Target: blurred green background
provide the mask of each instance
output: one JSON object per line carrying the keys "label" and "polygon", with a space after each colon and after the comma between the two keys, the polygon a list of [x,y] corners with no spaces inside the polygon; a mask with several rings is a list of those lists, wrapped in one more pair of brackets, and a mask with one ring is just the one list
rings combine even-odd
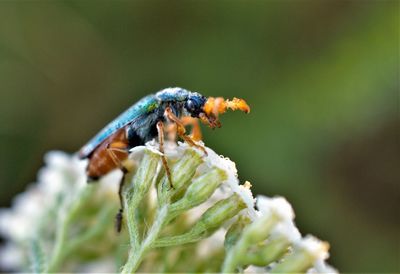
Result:
{"label": "blurred green background", "polygon": [[208,96],[243,97],[252,107],[252,114],[230,113],[222,117],[223,128],[213,131],[203,128],[206,144],[237,162],[241,180],[250,180],[256,193],[285,196],[294,206],[298,225],[303,233],[312,233],[331,243],[331,263],[343,272],[399,272],[399,181],[400,152],[399,141],[399,1],[285,1],[4,1],[0,2],[0,141],[1,147],[0,170],[0,206],[9,206],[13,196],[24,190],[28,183],[34,181],[45,151],[56,149],[74,152],[108,122],[143,96],[169,86],[179,86],[200,92]]}

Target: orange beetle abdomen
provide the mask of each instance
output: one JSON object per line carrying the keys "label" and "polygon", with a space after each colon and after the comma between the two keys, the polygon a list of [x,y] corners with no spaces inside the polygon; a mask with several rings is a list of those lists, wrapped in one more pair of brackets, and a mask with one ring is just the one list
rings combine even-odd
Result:
{"label": "orange beetle abdomen", "polygon": [[89,180],[93,181],[98,179],[113,170],[122,166],[122,162],[128,158],[128,152],[129,144],[125,134],[125,130],[123,127],[101,143],[93,152],[89,158],[89,162],[87,168],[87,173]]}

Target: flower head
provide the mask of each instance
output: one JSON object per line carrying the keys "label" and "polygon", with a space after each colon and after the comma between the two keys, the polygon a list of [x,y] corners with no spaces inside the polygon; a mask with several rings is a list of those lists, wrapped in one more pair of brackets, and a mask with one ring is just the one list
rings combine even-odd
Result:
{"label": "flower head", "polygon": [[[202,150],[191,147],[185,143],[166,142],[164,149],[171,170],[174,187],[170,187],[160,159],[159,143],[152,141],[143,146],[134,147],[131,151],[127,163],[130,167],[125,179],[123,198],[125,217],[125,230],[118,236],[113,229],[113,220],[119,205],[117,194],[122,172],[117,170],[103,177],[98,184],[87,184],[85,170],[87,162],[62,152],[50,152],[45,157],[45,167],[39,171],[37,183],[30,185],[26,191],[15,198],[11,209],[1,209],[0,214],[0,232],[8,241],[0,250],[0,266],[18,270],[27,270],[30,262],[36,272],[75,271],[98,271],[102,269],[109,271],[121,269],[123,273],[135,271],[150,272],[163,270],[167,272],[216,272],[221,270],[231,272],[247,267],[246,273],[259,272],[267,267],[323,273],[332,269],[324,263],[328,255],[328,244],[310,236],[302,237],[295,224],[293,208],[285,198],[279,197],[253,196],[250,182],[240,184],[235,163],[206,147],[207,156]],[[164,259],[168,255],[168,265]],[[187,254],[193,254],[189,259]]]}

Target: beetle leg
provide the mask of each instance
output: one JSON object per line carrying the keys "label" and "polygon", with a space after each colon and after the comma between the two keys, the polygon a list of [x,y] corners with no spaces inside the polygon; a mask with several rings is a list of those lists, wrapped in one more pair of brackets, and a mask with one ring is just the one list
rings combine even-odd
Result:
{"label": "beetle leg", "polygon": [[120,204],[120,208],[118,212],[115,217],[115,227],[117,232],[120,233],[122,229],[123,215],[123,197],[122,193],[125,181],[125,177],[127,173],[123,171],[123,175],[119,184],[118,194],[119,196]]}
{"label": "beetle leg", "polygon": [[204,147],[195,143],[195,142],[191,137],[186,135],[186,130],[181,120],[172,112],[171,108],[167,107],[165,111],[165,113],[166,117],[177,125],[177,132],[180,137],[191,146],[198,148],[203,151],[206,156],[207,154],[207,153]]}
{"label": "beetle leg", "polygon": [[114,142],[107,144],[106,150],[109,155],[117,167],[119,167],[125,174],[127,171],[126,167],[124,167],[121,161],[122,160],[119,160],[115,153],[116,152],[124,153],[128,154],[128,149],[126,144],[122,142]]}
{"label": "beetle leg", "polygon": [[202,136],[201,129],[199,124],[198,119],[188,116],[186,116],[181,118],[182,123],[184,126],[188,125],[192,126],[192,131],[190,136],[194,141],[198,141],[202,140]]}
{"label": "beetle leg", "polygon": [[[188,125],[192,127],[190,136],[194,141],[198,141],[202,140],[202,136],[201,129],[199,124],[199,120],[195,118],[189,116],[181,117],[181,121],[184,126]],[[176,140],[177,131],[177,127],[176,123],[168,123],[165,128],[166,130],[168,140],[175,142]]]}
{"label": "beetle leg", "polygon": [[164,125],[162,121],[158,121],[156,126],[157,128],[159,140],[159,149],[162,154],[161,158],[169,181],[170,187],[173,188],[172,180],[171,177],[171,173],[165,156],[164,151]]}
{"label": "beetle leg", "polygon": [[114,142],[107,144],[106,150],[116,165],[120,168],[123,173],[123,175],[120,181],[119,186],[118,192],[120,204],[120,208],[115,218],[115,226],[118,233],[121,232],[122,227],[123,215],[123,197],[122,193],[125,180],[125,176],[128,171],[126,167],[124,167],[122,163],[118,158],[115,153],[116,152],[120,152],[128,154],[128,149],[125,143],[121,142]]}

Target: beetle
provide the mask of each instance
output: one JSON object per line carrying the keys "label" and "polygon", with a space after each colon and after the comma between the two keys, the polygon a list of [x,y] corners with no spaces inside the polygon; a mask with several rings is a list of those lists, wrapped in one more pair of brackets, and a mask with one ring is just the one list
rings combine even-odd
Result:
{"label": "beetle", "polygon": [[[241,99],[225,100],[221,97],[211,97],[207,98],[199,93],[190,91],[179,87],[164,89],[154,94],[146,96],[133,105],[111,122],[79,150],[79,158],[89,160],[87,170],[88,182],[96,181],[100,178],[116,168],[120,168],[124,174],[128,171],[123,162],[128,158],[130,149],[136,146],[142,145],[158,136],[159,148],[162,155],[161,159],[170,183],[173,188],[170,171],[164,153],[163,143],[164,139],[165,123],[171,123],[175,125],[177,135],[190,145],[202,149],[206,155],[204,147],[195,142],[201,138],[198,123],[198,119],[213,128],[222,126],[218,119],[219,114],[223,113],[228,109],[250,112],[250,108],[245,101]],[[121,230],[122,211],[122,190],[124,178],[122,178],[119,190],[119,196],[121,204],[121,208],[117,216],[117,230]],[[191,124],[193,128],[193,136],[186,135],[185,124]]]}

